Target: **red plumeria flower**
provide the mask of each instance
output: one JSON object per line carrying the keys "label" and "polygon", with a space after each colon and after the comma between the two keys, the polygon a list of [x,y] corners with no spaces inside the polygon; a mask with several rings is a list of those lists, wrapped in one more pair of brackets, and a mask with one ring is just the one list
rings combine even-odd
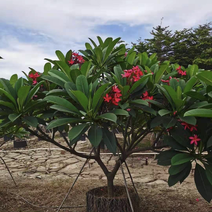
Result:
{"label": "red plumeria flower", "polygon": [[72,58],[71,60],[67,62],[71,65],[75,64],[74,63],[74,60]]}
{"label": "red plumeria flower", "polygon": [[124,70],[125,73],[123,74],[121,74],[123,78],[127,78],[131,77],[132,71],[133,70]]}
{"label": "red plumeria flower", "polygon": [[109,101],[113,98],[107,94],[106,95],[104,98],[104,101],[109,102],[111,102]]}
{"label": "red plumeria flower", "polygon": [[129,108],[125,110],[129,111],[128,112],[132,110]]}
{"label": "red plumeria flower", "polygon": [[198,145],[197,141],[198,142],[202,139],[198,138],[198,136],[194,134],[194,136],[193,137],[189,137],[190,140],[191,138],[190,144],[194,144],[193,143],[197,146]]}
{"label": "red plumeria flower", "polygon": [[114,99],[113,97],[112,102],[113,104],[117,106],[118,104],[118,102],[122,99],[116,99],[118,98]]}
{"label": "red plumeria flower", "polygon": [[172,79],[171,75],[169,78],[169,80],[162,80],[161,78],[161,81],[168,84],[169,86],[170,84],[170,79]]}
{"label": "red plumeria flower", "polygon": [[125,56],[126,58],[128,53],[126,52],[125,52]]}
{"label": "red plumeria flower", "polygon": [[30,75],[29,73],[29,78],[33,78],[32,79],[34,78],[34,74],[32,72]]}
{"label": "red plumeria flower", "polygon": [[177,113],[177,111],[175,111],[174,110],[173,115],[176,115]]}
{"label": "red plumeria flower", "polygon": [[136,82],[141,79],[139,78],[141,77],[136,76],[133,76],[133,81]]}
{"label": "red plumeria flower", "polygon": [[181,66],[180,66],[175,70],[181,70]]}
{"label": "red plumeria flower", "polygon": [[167,133],[168,132],[174,128],[175,127],[171,127],[167,129]]}
{"label": "red plumeria flower", "polygon": [[149,96],[148,92],[147,91],[142,94],[144,96],[142,97],[141,95],[141,99],[145,100],[149,99],[147,100],[153,100],[153,96]]}
{"label": "red plumeria flower", "polygon": [[182,76],[186,76],[186,74],[187,76],[186,71],[181,71],[183,70],[177,72]]}
{"label": "red plumeria flower", "polygon": [[72,55],[72,56],[69,61],[68,60],[69,65],[77,64],[81,64],[85,62],[85,61],[82,56],[77,53],[73,52]]}
{"label": "red plumeria flower", "polygon": [[120,88],[119,90],[118,86],[114,85],[113,88],[112,86],[113,92],[117,93],[121,93]]}
{"label": "red plumeria flower", "polygon": [[35,78],[37,78],[41,76],[36,72],[34,75]]}
{"label": "red plumeria flower", "polygon": [[33,80],[33,84],[32,82],[33,85],[37,84],[37,80]]}
{"label": "red plumeria flower", "polygon": [[195,130],[196,131],[197,131],[197,127],[196,129],[197,125],[192,125],[185,122],[183,122],[180,124],[184,126],[184,130],[189,129],[191,132]]}
{"label": "red plumeria flower", "polygon": [[183,122],[180,124],[184,126],[184,130],[189,129],[190,129],[190,127],[188,123],[184,122]]}
{"label": "red plumeria flower", "polygon": [[33,83],[33,85],[37,84],[37,78],[41,76],[36,72],[35,74],[31,73],[30,75],[29,73],[29,79],[30,77],[33,81],[32,85]]}
{"label": "red plumeria flower", "polygon": [[147,97],[148,95],[148,91],[147,91],[143,93],[143,97]]}

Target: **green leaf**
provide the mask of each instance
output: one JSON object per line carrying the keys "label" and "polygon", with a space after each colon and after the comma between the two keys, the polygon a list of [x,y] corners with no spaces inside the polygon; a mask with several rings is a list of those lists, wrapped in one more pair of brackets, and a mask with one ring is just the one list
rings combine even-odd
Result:
{"label": "green leaf", "polygon": [[48,124],[47,129],[51,129],[56,127],[61,126],[68,124],[74,123],[78,123],[82,121],[81,119],[71,118],[59,118],[57,119],[52,121]]}
{"label": "green leaf", "polygon": [[194,156],[191,155],[186,153],[180,153],[176,155],[171,159],[171,164],[174,165],[179,165],[190,161],[194,159]]}
{"label": "green leaf", "polygon": [[80,70],[83,75],[87,77],[89,73],[90,68],[92,63],[89,61],[85,61],[82,65]]}
{"label": "green leaf", "polygon": [[[115,46],[121,38],[119,38],[121,37],[117,38],[111,42],[110,43],[107,48],[104,58],[104,63],[108,58],[108,57],[111,53]],[[107,38],[105,41],[106,43]],[[105,43],[104,44],[105,46]]]}
{"label": "green leaf", "polygon": [[70,141],[70,145],[74,144],[71,142],[82,133],[84,129],[86,129],[88,127],[87,124],[82,124],[72,127],[68,134],[68,137]]}
{"label": "green leaf", "polygon": [[168,145],[169,146],[173,149],[178,150],[186,150],[188,149],[184,146],[183,146],[176,141],[173,137],[165,135],[164,138],[164,144]]}
{"label": "green leaf", "polygon": [[115,156],[117,147],[116,140],[116,139],[113,133],[108,130],[109,129],[103,128],[103,141],[105,145],[106,145],[110,152],[112,152]]}
{"label": "green leaf", "polygon": [[72,114],[76,115],[76,112],[71,111],[71,110],[66,108],[66,107],[58,105],[53,105],[51,106],[50,107],[50,108],[55,110],[58,111]]}
{"label": "green leaf", "polygon": [[10,114],[8,117],[11,122],[13,122],[19,118],[22,114]]}
{"label": "green leaf", "polygon": [[[127,62],[131,65],[133,65],[136,54],[136,52],[132,52],[131,54],[127,56]],[[129,54],[129,53],[128,52],[128,54]]]}
{"label": "green leaf", "polygon": [[71,111],[78,113],[79,113],[79,111],[72,103],[65,99],[57,96],[48,96],[43,99],[45,100],[52,103],[62,106],[65,108],[66,108]]}
{"label": "green leaf", "polygon": [[153,128],[158,127],[162,124],[163,120],[163,118],[159,116],[156,117],[151,120],[150,127]]}
{"label": "green leaf", "polygon": [[48,73],[52,68],[51,67],[51,63],[47,62],[44,66],[44,71],[42,75],[48,75]]}
{"label": "green leaf", "polygon": [[109,83],[105,84],[98,88],[98,89],[94,94],[92,104],[92,109],[96,111],[97,111],[103,100],[103,97],[105,89],[108,87]]}
{"label": "green leaf", "polygon": [[117,116],[115,114],[111,113],[105,113],[97,117],[99,118],[111,121],[115,123],[116,123],[117,119]]}
{"label": "green leaf", "polygon": [[67,75],[60,71],[53,69],[51,69],[48,73],[49,75],[58,79],[65,83],[70,81],[70,79],[71,78],[67,77]]}
{"label": "green leaf", "polygon": [[116,114],[115,115],[129,116],[129,114],[126,110],[120,109],[116,109],[109,112]]}
{"label": "green leaf", "polygon": [[186,116],[192,116],[201,117],[205,117],[212,118],[212,110],[208,109],[195,109],[188,111],[183,115]]}
{"label": "green leaf", "polygon": [[15,110],[15,108],[13,104],[12,103],[0,100],[0,105],[1,105],[5,106],[13,110]]}
{"label": "green leaf", "polygon": [[195,117],[181,117],[180,115],[180,120],[182,120],[182,121],[192,125],[196,125],[196,123],[197,121]]}
{"label": "green leaf", "polygon": [[187,82],[185,87],[183,91],[185,93],[189,91],[191,91],[191,90],[196,83],[197,81],[196,77],[191,77]]}
{"label": "green leaf", "polygon": [[81,75],[81,71],[78,69],[74,69],[70,71],[70,75],[73,82],[75,83],[77,78],[77,77]]}
{"label": "green leaf", "polygon": [[88,138],[93,146],[96,147],[99,145],[102,139],[102,133],[103,135],[102,130],[99,126],[95,125],[92,125],[88,132]]}
{"label": "green leaf", "polygon": [[192,168],[191,163],[188,163],[186,167],[180,172],[174,175],[170,175],[168,181],[168,185],[171,186],[175,185],[176,183],[180,181],[180,183],[182,183],[190,173],[191,169]]}
{"label": "green leaf", "polygon": [[159,70],[155,73],[155,83],[159,83],[166,69],[168,68],[169,64],[165,63],[162,63],[160,66]]}
{"label": "green leaf", "polygon": [[187,166],[192,165],[190,164],[192,163],[188,162],[183,164],[173,166],[173,164],[169,169],[169,171],[168,171],[170,175],[175,175],[184,170]]}
{"label": "green leaf", "polygon": [[17,74],[13,74],[10,79],[10,83],[14,88],[14,86],[18,79],[18,75]]}
{"label": "green leaf", "polygon": [[201,80],[207,84],[210,85],[212,85],[212,72],[210,71],[204,71],[200,72],[198,75],[197,73],[197,78]]}
{"label": "green leaf", "polygon": [[198,71],[198,67],[195,63],[194,65],[191,65],[188,70],[188,72],[191,77],[195,75],[196,75],[196,74]]}
{"label": "green leaf", "polygon": [[212,167],[210,165],[204,164],[205,168],[205,170],[207,178],[211,185],[212,185]]}
{"label": "green leaf", "polygon": [[10,83],[9,80],[1,78],[0,79],[0,84],[2,84],[4,88],[4,90],[10,94],[13,98],[16,98],[16,94],[15,90]]}
{"label": "green leaf", "polygon": [[143,105],[148,106],[149,105],[147,101],[145,101],[147,100],[138,99],[130,101],[130,103],[135,104]]}
{"label": "green leaf", "polygon": [[65,63],[65,58],[62,52],[58,50],[55,51],[57,52],[55,52],[57,56],[60,61],[64,61]]}
{"label": "green leaf", "polygon": [[96,43],[90,38],[88,39],[91,41],[95,48],[97,47]]}
{"label": "green leaf", "polygon": [[57,85],[58,85],[63,88],[64,86],[64,82],[55,77],[46,75],[42,75],[41,78],[45,80],[49,81]]}
{"label": "green leaf", "polygon": [[21,87],[18,91],[19,104],[20,106],[21,108],[23,106],[28,94],[29,94],[30,86],[25,86]]}
{"label": "green leaf", "polygon": [[24,121],[30,126],[35,127],[37,127],[38,123],[38,122],[37,118],[30,116],[26,117],[24,117],[23,120]]}
{"label": "green leaf", "polygon": [[11,95],[6,91],[1,88],[0,89],[0,94],[3,93],[10,101],[11,99],[12,104],[13,102],[15,106],[16,104],[16,102],[12,95]]}
{"label": "green leaf", "polygon": [[163,116],[171,113],[172,112],[166,109],[162,109],[158,111],[158,114],[161,116]]}
{"label": "green leaf", "polygon": [[22,87],[24,83],[24,79],[23,78],[19,78],[15,84],[14,89],[15,87],[16,94],[20,88],[21,87]]}
{"label": "green leaf", "polygon": [[205,96],[200,93],[196,91],[189,91],[185,93],[186,95],[191,97],[195,99],[202,100],[202,101],[207,100]]}
{"label": "green leaf", "polygon": [[207,148],[211,147],[212,145],[212,137],[211,135],[207,142]]}
{"label": "green leaf", "polygon": [[171,86],[166,85],[162,86],[164,87],[173,101],[176,106],[177,111],[183,104],[183,101],[182,100],[178,98],[177,94]]}
{"label": "green leaf", "polygon": [[171,165],[171,160],[177,153],[178,155],[178,152],[173,150],[165,150],[167,151],[159,152],[161,153],[157,155],[156,158],[158,160],[157,164],[159,165],[166,166]]}
{"label": "green leaf", "polygon": [[85,45],[86,49],[91,50],[93,49],[91,45],[89,43],[85,43]]}
{"label": "green leaf", "polygon": [[85,94],[80,91],[74,91],[72,90],[71,92],[76,98],[85,111],[89,110],[88,109],[88,99],[85,95]]}
{"label": "green leaf", "polygon": [[83,92],[86,96],[88,96],[89,90],[88,83],[86,77],[83,75],[79,75],[81,76],[78,76],[76,80],[76,84],[77,90],[79,90]]}
{"label": "green leaf", "polygon": [[210,183],[207,178],[205,170],[197,163],[196,165],[195,172],[194,176],[195,182],[197,189],[201,195],[206,201],[210,202],[212,198],[212,187]]}
{"label": "green leaf", "polygon": [[171,78],[169,82],[171,87],[176,91],[179,84],[177,80],[173,78],[172,79]]}
{"label": "green leaf", "polygon": [[104,45],[103,44],[103,42],[100,36],[97,36],[97,38],[99,42],[100,46]]}
{"label": "green leaf", "polygon": [[70,67],[63,61],[57,61],[55,62],[57,66],[58,64],[58,66],[65,75],[71,80],[70,75],[70,71],[71,73]]}
{"label": "green leaf", "polygon": [[29,91],[26,101],[26,105],[30,102],[33,96],[39,91],[41,84],[43,84],[43,81],[42,81],[38,83]]}
{"label": "green leaf", "polygon": [[69,62],[72,57],[72,50],[69,50],[66,54],[65,61],[66,59],[66,63],[68,63],[68,60]]}
{"label": "green leaf", "polygon": [[168,116],[170,117],[163,117],[163,119],[162,123],[165,129],[166,128],[167,129],[171,127],[175,126],[175,125],[177,121],[174,117]]}

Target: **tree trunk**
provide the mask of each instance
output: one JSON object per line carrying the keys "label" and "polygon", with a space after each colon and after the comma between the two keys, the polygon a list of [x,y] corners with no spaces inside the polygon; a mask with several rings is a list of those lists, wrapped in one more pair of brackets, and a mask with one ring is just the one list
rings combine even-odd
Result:
{"label": "tree trunk", "polygon": [[108,197],[113,197],[114,195],[114,185],[113,180],[114,182],[114,175],[113,177],[110,173],[107,177],[107,185],[108,193]]}

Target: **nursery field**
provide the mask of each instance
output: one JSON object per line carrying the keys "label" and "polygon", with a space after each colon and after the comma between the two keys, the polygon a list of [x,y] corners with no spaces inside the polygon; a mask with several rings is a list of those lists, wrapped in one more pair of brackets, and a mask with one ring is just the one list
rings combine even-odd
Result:
{"label": "nursery field", "polygon": [[[60,150],[52,150],[53,146],[49,146],[49,144],[42,141],[32,140],[28,143],[28,147],[18,151],[13,148],[12,142],[8,142],[4,147],[5,152],[1,151],[0,154],[4,159],[10,169],[15,180],[18,186],[15,186],[3,163],[0,163],[0,212],[52,212],[57,211],[55,207],[60,205],[68,190],[84,162],[85,161]],[[152,155],[148,155],[148,165],[146,165],[147,155],[137,155],[132,157],[128,158],[127,163],[129,167],[137,189],[140,196],[140,211],[149,212],[202,212],[207,212],[212,211],[212,204],[207,203],[199,194],[196,190],[193,178],[193,173],[184,181],[182,185],[178,184],[170,188],[167,183],[168,175],[168,167],[158,166]],[[98,166],[95,161],[90,161],[85,167],[79,179],[65,202],[64,207],[61,211],[80,212],[86,212],[86,192],[93,188],[106,185],[106,180],[101,170]],[[122,173],[119,171],[116,177],[115,184],[120,185],[124,184]],[[103,159],[109,167],[113,164],[113,157],[110,161],[110,155],[103,155]],[[80,150],[89,150],[89,146],[87,146],[87,142],[83,142],[80,146]],[[125,171],[128,185],[132,186],[129,176],[125,168]],[[46,148],[50,150],[42,149],[38,149],[38,147]]]}

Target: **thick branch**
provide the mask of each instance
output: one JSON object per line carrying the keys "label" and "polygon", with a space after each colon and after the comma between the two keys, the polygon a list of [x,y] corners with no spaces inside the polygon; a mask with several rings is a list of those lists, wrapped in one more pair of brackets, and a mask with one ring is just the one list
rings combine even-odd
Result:
{"label": "thick branch", "polygon": [[41,135],[38,134],[29,128],[25,126],[23,126],[24,128],[25,129],[34,135],[41,139],[51,143],[62,149],[67,151],[70,152],[70,153],[83,158],[90,159],[95,159],[95,156],[91,156],[93,155],[90,156],[82,153],[77,152],[71,148],[68,148],[60,144],[54,140],[50,138],[50,137],[46,135],[45,137]]}

